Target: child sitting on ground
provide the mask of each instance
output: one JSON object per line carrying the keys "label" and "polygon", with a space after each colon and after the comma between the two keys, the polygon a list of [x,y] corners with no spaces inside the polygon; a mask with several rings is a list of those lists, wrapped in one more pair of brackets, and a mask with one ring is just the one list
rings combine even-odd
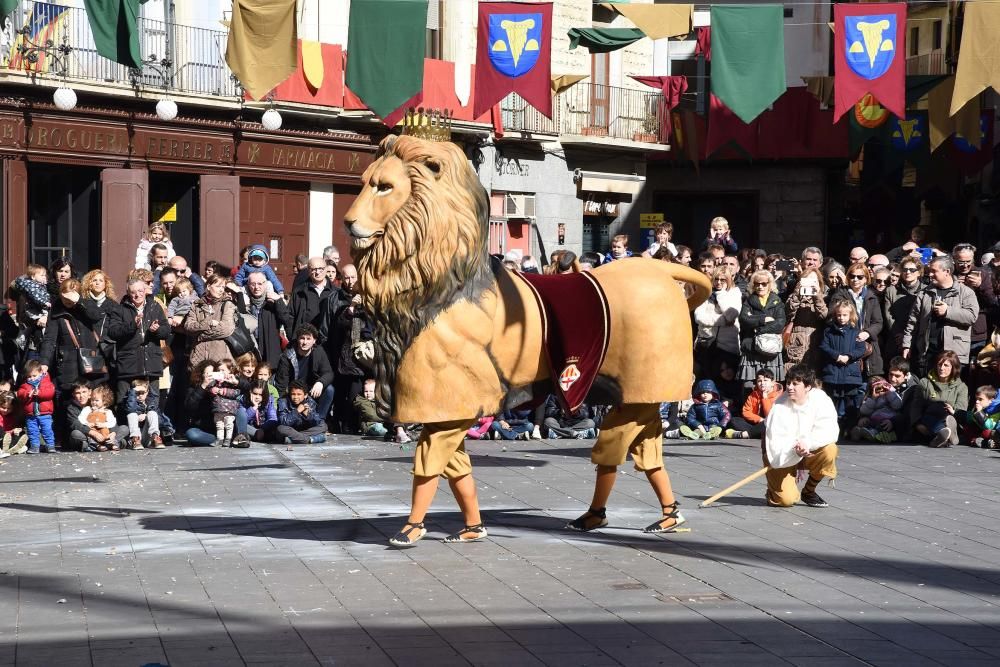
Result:
{"label": "child sitting on ground", "polygon": [[364,381],[362,393],[354,398],[354,407],[357,420],[360,424],[362,435],[384,437],[388,431],[378,415],[375,403],[376,381],[370,378]]}
{"label": "child sitting on ground", "polygon": [[967,442],[972,446],[988,449],[996,449],[1000,446],[997,428],[1000,423],[1000,400],[997,389],[989,384],[978,387],[975,394],[974,409],[970,410],[960,409],[956,411],[956,420]]}
{"label": "child sitting on ground", "polygon": [[476,424],[468,429],[466,438],[478,440],[485,438],[489,438],[491,435],[491,426],[495,420],[495,416],[485,416],[478,419]]}
{"label": "child sitting on ground", "polygon": [[526,409],[509,409],[503,411],[490,427],[493,433],[493,439],[516,440],[531,440],[534,426],[531,420],[534,410]]}
{"label": "child sitting on ground", "polygon": [[129,430],[129,446],[134,450],[144,450],[143,439],[143,430],[145,430],[150,444],[155,449],[165,448],[160,435],[158,403],[157,398],[151,394],[149,381],[141,379],[135,379],[127,394],[125,402],[126,418]]}
{"label": "child sitting on ground", "polygon": [[679,428],[680,424],[679,413],[679,402],[664,402],[660,404],[659,411],[661,422],[661,426],[665,438],[674,439],[680,438],[680,433]]}
{"label": "child sitting on ground", "polygon": [[249,274],[259,272],[263,273],[272,286],[274,291],[280,295],[284,292],[283,286],[273,269],[269,264],[269,256],[265,246],[258,244],[252,246],[247,256],[247,261],[241,265],[234,278],[234,282],[241,287],[245,286]]}
{"label": "child sitting on ground", "polygon": [[217,365],[216,369],[208,386],[208,390],[212,397],[212,406],[213,416],[216,428],[216,441],[215,446],[229,447],[232,442],[235,425],[235,416],[239,407],[239,399],[241,394],[239,380],[234,373],[233,362],[226,360],[221,360]]}
{"label": "child sitting on ground", "polygon": [[752,438],[757,439],[763,436],[766,418],[775,402],[784,392],[782,385],[774,381],[774,372],[767,368],[763,368],[757,371],[754,389],[747,398],[742,407],[742,416],[732,417],[731,428],[726,430],[726,438]]}
{"label": "child sitting on ground", "polygon": [[85,432],[88,449],[101,452],[120,450],[116,431],[117,421],[113,411],[110,407],[114,402],[113,391],[106,385],[100,385],[91,391],[88,403],[79,413],[78,422]]}
{"label": "child sitting on ground", "polygon": [[5,458],[11,455],[24,453],[27,449],[28,438],[23,423],[23,414],[14,393],[7,391],[0,393],[0,441],[2,441],[2,448],[0,448],[0,458]]}
{"label": "child sitting on ground", "polygon": [[175,256],[174,248],[167,232],[165,224],[160,222],[152,222],[138,244],[136,251],[134,268],[139,269],[151,269],[149,261],[149,255],[154,245],[161,244],[167,248],[167,258],[168,260]]}
{"label": "child sitting on ground", "polygon": [[262,361],[256,366],[256,379],[265,383],[268,392],[276,406],[280,398],[280,393],[273,382],[274,369],[266,362]]}
{"label": "child sitting on ground", "polygon": [[48,374],[43,372],[40,362],[30,359],[24,366],[25,381],[18,390],[17,394],[24,415],[29,444],[28,453],[36,454],[41,452],[56,453],[56,444],[53,429],[53,422],[55,387]]}
{"label": "child sitting on ground", "polygon": [[847,429],[847,424],[857,424],[856,412],[860,406],[863,393],[863,380],[860,362],[866,353],[866,343],[857,339],[861,331],[858,325],[858,314],[852,301],[838,299],[829,307],[829,320],[820,345],[820,350],[824,364],[821,376],[823,383],[823,389],[834,402],[842,432]]}
{"label": "child sitting on ground", "polygon": [[[260,442],[267,442],[273,438],[275,430],[278,425],[276,403],[269,393],[266,382],[256,380],[248,393],[244,395],[242,401],[243,409],[246,415],[248,428],[247,435],[249,440]],[[233,446],[237,446],[238,442],[234,439]]]}
{"label": "child sitting on ground", "polygon": [[305,383],[299,380],[293,380],[289,385],[287,398],[280,399],[278,407],[278,420],[279,424],[276,429],[277,434],[286,444],[296,443],[319,444],[325,442],[326,425],[323,417],[319,415],[315,401],[308,394],[308,388]]}
{"label": "child sitting on ground", "polygon": [[688,410],[685,422],[679,429],[681,434],[688,439],[714,439],[719,437],[730,420],[730,414],[728,409],[722,401],[718,390],[713,380],[701,380],[695,386],[693,394],[694,402]]}
{"label": "child sitting on ground", "polygon": [[859,409],[860,417],[856,426],[850,429],[850,440],[888,443],[895,442],[897,438],[894,430],[894,421],[902,407],[902,398],[889,381],[879,377],[873,377],[870,382],[869,390]]}

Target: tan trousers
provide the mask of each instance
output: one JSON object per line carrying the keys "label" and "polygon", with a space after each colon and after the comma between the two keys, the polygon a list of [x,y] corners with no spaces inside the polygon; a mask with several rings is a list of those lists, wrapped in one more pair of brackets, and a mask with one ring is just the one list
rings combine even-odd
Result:
{"label": "tan trousers", "polygon": [[[766,498],[769,506],[790,507],[800,500],[800,493],[796,481],[796,471],[799,465],[784,468],[772,469],[766,474],[767,484],[767,493]],[[800,465],[809,472],[812,477],[818,479],[825,477],[836,478],[837,474],[836,461],[838,453],[838,446],[833,443],[814,451],[812,456],[803,459]]]}
{"label": "tan trousers", "polygon": [[424,425],[415,448],[413,474],[420,477],[435,477],[441,475],[448,479],[456,479],[472,473],[471,461],[465,449],[464,442],[468,430],[477,420],[464,421],[433,423]]}
{"label": "tan trousers", "polygon": [[662,448],[662,428],[659,415],[659,404],[627,404],[613,408],[603,420],[599,436],[592,450],[591,461],[600,466],[616,467],[624,463],[630,453],[637,471],[651,471],[663,467]]}

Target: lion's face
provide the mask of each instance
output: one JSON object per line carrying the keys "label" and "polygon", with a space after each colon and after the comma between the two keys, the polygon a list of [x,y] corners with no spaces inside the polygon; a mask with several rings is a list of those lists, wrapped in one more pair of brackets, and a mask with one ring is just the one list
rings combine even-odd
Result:
{"label": "lion's face", "polygon": [[344,222],[352,239],[352,252],[364,251],[379,241],[385,232],[385,226],[402,207],[406,204],[412,193],[410,175],[404,162],[397,155],[386,155],[372,164],[362,176],[363,189],[345,216]]}

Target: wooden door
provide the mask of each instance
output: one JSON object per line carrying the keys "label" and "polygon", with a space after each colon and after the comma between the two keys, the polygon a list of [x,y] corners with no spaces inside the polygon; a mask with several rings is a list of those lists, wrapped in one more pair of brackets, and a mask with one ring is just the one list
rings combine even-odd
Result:
{"label": "wooden door", "polygon": [[26,163],[19,160],[3,160],[3,181],[2,185],[3,207],[3,250],[2,255],[4,264],[3,271],[3,286],[7,285],[15,278],[23,272],[28,260],[28,177]]}
{"label": "wooden door", "polygon": [[609,132],[610,99],[609,76],[610,62],[609,53],[594,53],[592,57],[592,70],[590,92],[590,121],[589,126],[593,134],[604,136]]}
{"label": "wooden door", "polygon": [[270,264],[284,284],[286,292],[290,292],[294,276],[294,259],[297,254],[306,254],[308,247],[309,223],[309,183],[244,180],[240,194],[240,247],[252,244],[263,244],[271,255]]}
{"label": "wooden door", "polygon": [[[101,266],[116,284],[124,286],[128,272],[134,268],[135,249],[147,227],[149,172],[144,169],[128,169],[106,168],[101,173],[101,191],[102,243]],[[119,293],[126,293],[124,288]]]}

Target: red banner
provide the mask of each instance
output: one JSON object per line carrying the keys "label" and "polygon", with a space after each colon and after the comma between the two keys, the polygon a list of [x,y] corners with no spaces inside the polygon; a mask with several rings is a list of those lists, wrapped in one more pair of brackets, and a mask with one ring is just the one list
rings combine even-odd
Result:
{"label": "red banner", "polygon": [[906,5],[902,3],[874,3],[852,4],[839,3],[834,5],[835,79],[835,98],[834,121],[839,120],[843,114],[853,108],[856,102],[867,93],[871,93],[880,104],[898,117],[905,117]]}
{"label": "red banner", "polygon": [[552,3],[502,2],[483,2],[479,4],[474,107],[474,117],[479,117],[511,92],[515,92],[541,113],[551,118],[551,75]]}

